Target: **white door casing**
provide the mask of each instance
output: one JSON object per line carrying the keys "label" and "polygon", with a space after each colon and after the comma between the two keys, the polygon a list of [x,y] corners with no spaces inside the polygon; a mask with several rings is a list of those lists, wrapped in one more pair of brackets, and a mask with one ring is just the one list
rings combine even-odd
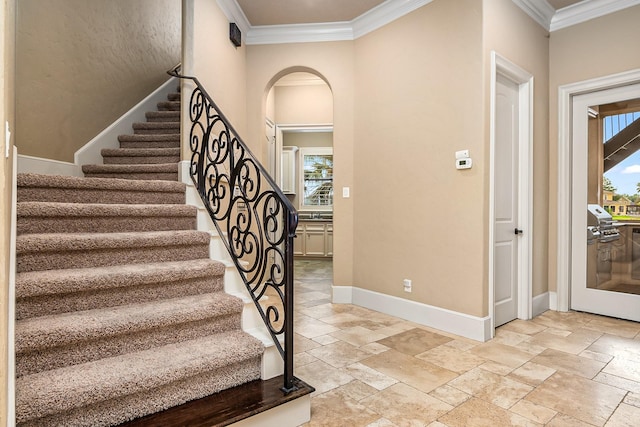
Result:
{"label": "white door casing", "polygon": [[572,145],[572,163],[571,222],[571,278],[569,306],[572,309],[637,321],[640,321],[640,295],[593,289],[587,287],[587,254],[586,231],[587,227],[588,163],[588,108],[592,106],[606,104],[640,97],[640,84],[625,86],[583,94],[572,98],[572,141],[578,141]]}
{"label": "white door casing", "polygon": [[550,308],[568,312],[570,305],[570,295],[572,268],[571,250],[572,236],[572,196],[572,125],[571,127],[573,98],[580,95],[612,88],[640,83],[640,69],[638,69],[616,74],[560,86],[558,96],[558,172],[557,195],[557,264],[555,301],[552,294],[550,300]]}
{"label": "white door casing", "polygon": [[[518,319],[531,319],[532,307],[532,239],[533,227],[532,222],[533,192],[532,188],[533,134],[533,76],[495,52],[491,52],[490,178],[489,229],[489,263],[488,267],[489,297],[489,315],[491,319],[492,337],[496,326],[500,324],[496,315],[502,308],[496,308],[496,301],[505,299],[506,293],[511,294],[506,298],[515,304]],[[510,82],[516,88],[517,106],[517,129],[512,129],[515,133],[515,147],[511,152],[514,164],[511,172],[517,172],[517,178],[512,181],[511,192],[516,195],[512,209],[515,224],[511,230],[515,238],[515,227],[524,232],[510,244],[505,234],[508,226],[499,218],[503,218],[502,208],[496,210],[497,202],[502,207],[505,199],[497,195],[504,183],[497,182],[503,172],[496,168],[498,162],[504,163],[504,152],[497,153],[499,144],[498,113],[500,98],[499,91],[500,82]],[[496,288],[496,282],[505,282],[504,277],[510,277],[515,286],[507,292]],[[509,263],[500,262],[496,263],[498,256],[502,261],[507,250]]]}

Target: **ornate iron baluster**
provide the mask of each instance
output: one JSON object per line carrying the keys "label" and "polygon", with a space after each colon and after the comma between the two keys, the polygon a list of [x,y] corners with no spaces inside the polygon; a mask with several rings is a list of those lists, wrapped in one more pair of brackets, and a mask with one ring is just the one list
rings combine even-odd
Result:
{"label": "ornate iron baluster", "polygon": [[[191,152],[190,175],[252,298],[284,361],[284,382],[283,391],[287,393],[296,389],[293,373],[293,308],[294,304],[293,281],[293,240],[298,222],[297,212],[264,168],[251,152],[200,83],[197,78],[180,75],[178,66],[167,73],[177,78],[193,80],[195,86],[190,99],[189,112],[191,124],[189,141]],[[267,303],[261,303],[261,299],[268,295]],[[284,336],[284,347],[279,340]]]}

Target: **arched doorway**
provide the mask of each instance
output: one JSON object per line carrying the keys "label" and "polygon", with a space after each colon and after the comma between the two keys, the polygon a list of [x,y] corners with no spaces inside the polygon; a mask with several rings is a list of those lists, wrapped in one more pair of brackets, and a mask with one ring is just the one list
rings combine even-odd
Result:
{"label": "arched doorway", "polygon": [[294,243],[295,257],[297,262],[316,261],[324,261],[318,264],[326,274],[327,265],[331,266],[333,254],[333,94],[325,79],[313,70],[305,69],[288,69],[280,73],[271,81],[267,91],[265,111],[265,162],[269,171],[299,213],[299,223]]}

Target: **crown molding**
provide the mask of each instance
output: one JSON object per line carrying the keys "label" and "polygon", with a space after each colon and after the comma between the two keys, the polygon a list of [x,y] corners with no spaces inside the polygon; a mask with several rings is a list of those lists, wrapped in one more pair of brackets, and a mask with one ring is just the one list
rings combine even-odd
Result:
{"label": "crown molding", "polygon": [[417,9],[432,2],[434,0],[388,0],[368,11],[351,21],[354,35],[354,40],[369,33],[412,12]]}
{"label": "crown molding", "polygon": [[251,27],[247,34],[245,44],[250,45],[296,43],[337,41],[350,40],[354,39],[352,26],[350,22],[339,22],[333,23],[296,24],[282,25],[255,26]]}
{"label": "crown molding", "polygon": [[235,22],[245,35],[245,45],[313,42],[320,42],[354,40],[387,24],[433,1],[434,0],[387,0],[369,11],[350,21],[343,22],[260,26],[251,26],[241,9],[235,0],[217,0],[218,5],[230,21]]}
{"label": "crown molding", "polygon": [[217,0],[217,3],[220,8],[229,21],[235,23],[246,37],[252,26],[251,25],[243,11],[235,0]]}
{"label": "crown molding", "polygon": [[511,0],[528,15],[544,28],[549,30],[551,25],[552,20],[556,11],[546,0]]}
{"label": "crown molding", "polygon": [[555,31],[612,13],[631,7],[635,6],[640,4],[640,0],[584,0],[584,1],[558,10],[551,21],[550,27],[550,31]]}

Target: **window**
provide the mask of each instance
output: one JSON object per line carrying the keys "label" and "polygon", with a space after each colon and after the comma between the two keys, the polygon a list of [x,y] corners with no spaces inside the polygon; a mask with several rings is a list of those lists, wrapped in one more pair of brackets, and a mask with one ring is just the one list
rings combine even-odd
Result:
{"label": "window", "polygon": [[300,148],[301,184],[302,192],[301,209],[309,208],[317,210],[331,210],[333,202],[333,159],[332,148],[326,147],[319,147],[315,148]]}

